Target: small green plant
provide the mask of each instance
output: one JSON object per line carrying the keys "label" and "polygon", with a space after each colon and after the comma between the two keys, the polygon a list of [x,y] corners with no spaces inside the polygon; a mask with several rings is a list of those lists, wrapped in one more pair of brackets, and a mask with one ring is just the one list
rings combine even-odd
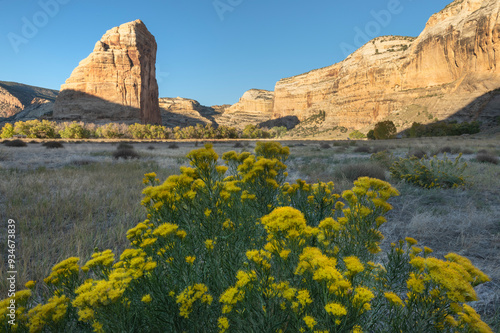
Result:
{"label": "small green plant", "polygon": [[468,165],[464,162],[460,162],[461,154],[453,161],[449,160],[445,152],[443,159],[439,159],[435,156],[428,160],[424,158],[420,159],[414,156],[407,158],[401,158],[390,167],[391,176],[397,179],[404,180],[415,185],[425,188],[453,188],[465,186],[466,182],[462,173]]}
{"label": "small green plant", "polygon": [[354,131],[349,134],[349,138],[354,139],[361,139],[366,138],[366,135],[357,130]]}

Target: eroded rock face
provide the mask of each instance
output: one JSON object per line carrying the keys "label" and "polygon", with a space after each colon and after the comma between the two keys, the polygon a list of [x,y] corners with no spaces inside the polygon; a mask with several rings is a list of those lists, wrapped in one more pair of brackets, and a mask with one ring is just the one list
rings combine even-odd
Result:
{"label": "eroded rock face", "polygon": [[[375,38],[338,64],[281,80],[276,84],[273,117],[297,116],[301,121],[321,111],[326,111],[325,127],[334,125],[360,129],[382,120],[413,110],[420,110],[429,114],[428,119],[455,117],[465,121],[492,116],[500,110],[498,92],[494,90],[500,88],[500,24],[499,20],[500,4],[499,0],[456,0],[440,12],[431,17],[424,30],[418,38],[392,36]],[[409,117],[406,122],[401,122],[401,129],[412,125]]]}
{"label": "eroded rock face", "polygon": [[154,37],[148,30],[142,21],[136,20],[111,29],[96,43],[93,52],[81,62],[62,86],[54,107],[54,117],[58,118],[94,122],[116,121],[130,123],[136,122],[147,123],[161,123],[161,118],[159,106],[158,87],[155,75],[155,69],[157,45]]}
{"label": "eroded rock face", "polygon": [[274,100],[274,92],[265,90],[251,89],[243,94],[238,103],[231,106],[225,113],[251,112],[257,112],[267,114],[272,114],[273,110]]}

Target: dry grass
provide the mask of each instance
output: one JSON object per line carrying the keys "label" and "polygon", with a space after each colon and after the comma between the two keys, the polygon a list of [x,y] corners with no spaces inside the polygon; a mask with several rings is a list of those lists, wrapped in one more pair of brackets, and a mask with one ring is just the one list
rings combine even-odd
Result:
{"label": "dry grass", "polygon": [[[112,164],[94,164],[77,168],[63,168],[58,170],[28,171],[1,170],[0,197],[0,221],[14,219],[17,223],[17,250],[18,288],[22,287],[28,280],[41,280],[48,275],[49,270],[56,262],[71,256],[78,256],[85,260],[89,257],[95,248],[121,250],[127,245],[126,231],[145,218],[145,210],[140,206],[141,194],[143,188],[142,179],[144,173],[155,171],[164,179],[173,169],[160,170],[156,163],[129,162]],[[0,279],[0,294],[5,295],[6,281],[3,275]],[[2,255],[6,255],[5,239],[0,240]],[[0,272],[6,272],[5,261],[0,260]],[[4,221],[1,228],[6,228]]]}

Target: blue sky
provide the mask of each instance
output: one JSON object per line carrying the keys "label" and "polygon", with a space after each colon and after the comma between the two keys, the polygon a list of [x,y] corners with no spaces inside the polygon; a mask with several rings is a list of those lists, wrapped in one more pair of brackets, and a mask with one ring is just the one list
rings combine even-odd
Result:
{"label": "blue sky", "polygon": [[182,97],[195,99],[205,105],[234,104],[246,90],[253,88],[272,90],[279,79],[303,73],[313,69],[331,65],[344,59],[350,48],[359,48],[366,39],[384,35],[398,35],[417,36],[423,29],[428,18],[453,0],[354,0],[348,1],[326,0],[153,0],[135,1],[81,0],[0,0],[0,80],[18,82],[58,90],[80,61],[91,53],[95,44],[108,29],[141,18],[158,42],[157,69],[160,97]]}

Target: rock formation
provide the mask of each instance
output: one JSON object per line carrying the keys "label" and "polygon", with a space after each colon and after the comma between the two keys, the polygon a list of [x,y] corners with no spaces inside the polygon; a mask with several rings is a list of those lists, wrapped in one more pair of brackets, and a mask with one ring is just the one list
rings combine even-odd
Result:
{"label": "rock formation", "polygon": [[0,81],[0,118],[5,118],[14,116],[27,108],[36,108],[41,105],[50,104],[55,101],[58,91],[11,82],[6,82]]}
{"label": "rock formation", "polygon": [[274,92],[265,90],[251,89],[243,94],[238,103],[233,105],[226,111],[227,113],[250,112],[258,112],[264,114],[272,114],[273,110],[274,98]]}
{"label": "rock formation", "polygon": [[155,69],[157,45],[154,37],[148,30],[142,21],[136,20],[111,29],[96,43],[93,52],[81,62],[62,86],[54,107],[54,117],[67,120],[81,120],[91,122],[101,122],[112,121],[128,123],[138,122],[145,123],[161,123],[161,118],[158,99],[158,87],[155,75]]}
{"label": "rock formation", "polygon": [[166,126],[172,127],[177,126],[193,126],[197,124],[203,124],[214,123],[205,116],[215,114],[215,111],[209,107],[204,106],[195,100],[178,97],[176,98],[160,98],[159,103],[162,115],[163,123]]}
{"label": "rock formation", "polygon": [[418,38],[392,36],[375,38],[341,62],[331,66],[281,80],[276,84],[273,117],[297,116],[302,121],[325,110],[326,116],[324,126],[341,126],[358,129],[366,128],[378,121],[400,117],[400,129],[411,126],[411,122],[416,120],[455,117],[461,120],[488,120],[499,113],[500,103],[500,4],[499,0],[456,0],[440,12],[432,16]]}

